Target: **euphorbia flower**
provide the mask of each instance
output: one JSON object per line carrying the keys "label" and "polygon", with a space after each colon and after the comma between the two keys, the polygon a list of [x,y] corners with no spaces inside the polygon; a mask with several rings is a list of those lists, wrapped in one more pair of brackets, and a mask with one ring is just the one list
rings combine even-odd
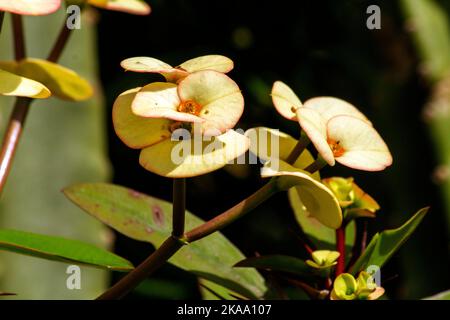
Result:
{"label": "euphorbia flower", "polygon": [[54,12],[59,8],[61,4],[61,0],[0,0],[0,11],[4,11],[24,15],[45,15],[50,14]]}
{"label": "euphorbia flower", "polygon": [[302,203],[311,216],[315,218],[324,225],[331,228],[336,229],[340,227],[342,223],[342,212],[337,199],[328,187],[323,184],[306,171],[296,168],[280,160],[278,166],[272,166],[270,160],[265,164],[261,171],[261,177],[277,177],[277,185],[280,190],[287,190],[293,187],[297,187],[297,191]]}
{"label": "euphorbia flower", "polygon": [[327,117],[313,109],[305,108],[299,108],[297,111],[297,117],[300,125],[324,160],[332,167],[336,161],[342,164],[355,169],[370,171],[379,171],[384,169],[392,164],[392,157],[387,146],[376,130],[366,121],[353,116],[343,115],[339,115],[331,117]]}
{"label": "euphorbia flower", "polygon": [[365,217],[375,217],[375,212],[381,208],[376,201],[368,194],[364,191],[355,183],[353,178],[332,177],[321,180],[327,186],[328,186],[338,199],[340,204],[341,208],[345,208],[346,218]]}
{"label": "euphorbia flower", "polygon": [[143,87],[137,94],[132,104],[132,110],[135,115],[148,118],[165,118],[175,121],[174,126],[180,126],[184,123],[192,123],[197,122],[201,124],[201,134],[212,136],[225,132],[229,129],[233,128],[243,113],[244,104],[244,100],[239,88],[235,82],[223,73],[207,70],[191,73],[177,84],[162,82],[155,82]]}
{"label": "euphorbia flower", "polygon": [[104,9],[124,12],[137,15],[146,15],[150,14],[151,10],[150,6],[142,0],[87,0],[87,3],[94,6]]}
{"label": "euphorbia flower", "polygon": [[[142,149],[139,161],[144,168],[154,173],[167,177],[175,178],[196,176],[216,170],[224,166],[229,162],[244,154],[248,150],[249,144],[247,137],[232,130],[214,137],[210,137],[211,141],[198,139],[198,136],[204,137],[195,133],[191,139],[179,141],[173,141],[171,137],[181,130],[178,122],[167,118],[140,117],[132,112],[132,103],[141,88],[136,88],[122,93],[116,100],[113,107],[113,120],[114,128],[119,138],[131,148]],[[176,162],[174,157],[179,158]]]}
{"label": "euphorbia flower", "polygon": [[276,109],[282,116],[290,120],[297,120],[324,160],[332,167],[336,161],[347,166],[357,169],[369,171],[378,171],[384,169],[392,164],[392,158],[387,146],[373,127],[370,121],[353,105],[343,100],[332,97],[320,97],[309,99],[303,104],[294,92],[284,83],[276,81],[272,89],[272,98]]}
{"label": "euphorbia flower", "polygon": [[167,81],[176,83],[191,73],[198,71],[209,70],[215,71],[223,73],[227,73],[233,69],[234,65],[233,61],[225,56],[217,55],[206,55],[185,61],[178,66],[174,67],[164,62],[154,58],[148,57],[135,57],[126,59],[121,62],[121,66],[127,71],[131,71],[145,73],[158,73],[164,76]]}
{"label": "euphorbia flower", "polygon": [[317,250],[311,253],[312,260],[306,260],[306,263],[310,266],[316,269],[324,269],[329,268],[337,264],[337,259],[339,258],[340,254],[340,253],[336,251],[324,250]]}
{"label": "euphorbia flower", "polygon": [[330,297],[331,300],[376,300],[384,294],[385,290],[381,287],[377,287],[369,273],[362,271],[356,280],[351,274],[345,273],[338,276],[333,283],[333,288]]}

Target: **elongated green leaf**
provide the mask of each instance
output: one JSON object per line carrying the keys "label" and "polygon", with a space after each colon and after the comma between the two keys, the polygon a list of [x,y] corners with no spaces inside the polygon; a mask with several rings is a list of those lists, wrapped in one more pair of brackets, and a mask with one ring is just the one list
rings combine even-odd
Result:
{"label": "elongated green leaf", "polygon": [[351,269],[351,273],[355,275],[360,271],[365,269],[369,266],[374,265],[381,268],[404,243],[412,234],[425,216],[429,209],[428,207],[427,207],[420,210],[402,226],[396,229],[388,230],[375,234],[364,252],[355,263]]}
{"label": "elongated green leaf", "polygon": [[0,230],[0,250],[4,250],[46,259],[88,265],[95,267],[109,269],[119,271],[128,271],[133,269],[133,265],[128,261],[112,253],[89,244],[74,240],[45,235],[41,235],[22,231],[10,230]]}
{"label": "elongated green leaf", "polygon": [[[94,183],[92,184],[78,184],[64,190],[65,195],[76,204],[90,214],[119,232],[131,238],[152,243],[155,247],[159,247],[164,240],[171,235],[171,220],[172,204],[126,188],[110,184]],[[243,270],[233,269],[233,265],[246,257],[228,240],[221,233],[217,232],[204,239],[195,242],[184,247],[168,261],[183,269],[194,273],[201,277],[225,287],[246,297],[262,297],[266,289],[263,278],[256,270],[247,269]],[[186,211],[186,229],[188,230],[199,225],[204,221]]]}
{"label": "elongated green leaf", "polygon": [[280,255],[268,255],[266,256],[254,257],[248,258],[237,263],[234,267],[252,267],[257,269],[261,269],[274,271],[287,272],[293,274],[304,276],[309,276],[313,274],[312,269],[302,260],[298,258],[290,256]]}
{"label": "elongated green leaf", "polygon": [[[302,203],[296,189],[291,187],[288,192],[290,204],[294,212],[295,217],[304,232],[318,249],[322,249],[335,250],[335,241],[336,237],[335,230],[327,227],[322,224],[316,219],[310,215]],[[347,252],[350,252],[355,240],[356,227],[353,221],[346,227],[346,240]]]}
{"label": "elongated green leaf", "polygon": [[432,296],[424,298],[423,300],[450,300],[450,290],[446,290],[446,291],[441,292]]}

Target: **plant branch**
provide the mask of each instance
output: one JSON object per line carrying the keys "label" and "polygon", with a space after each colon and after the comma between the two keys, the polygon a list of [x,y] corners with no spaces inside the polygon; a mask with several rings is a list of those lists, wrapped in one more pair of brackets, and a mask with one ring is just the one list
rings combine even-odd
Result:
{"label": "plant branch", "polygon": [[144,261],[140,265],[130,272],[100,296],[96,300],[116,300],[120,299],[126,295],[151,274],[158,269],[174,254],[183,246],[183,243],[178,239],[172,236],[165,240],[165,242]]}
{"label": "plant branch", "polygon": [[4,18],[5,11],[4,13],[4,11],[0,11],[0,34],[1,34]]}
{"label": "plant branch", "polygon": [[182,237],[184,233],[185,223],[185,217],[186,181],[186,178],[173,179],[173,213],[172,217],[173,221],[172,235],[177,238]]}
{"label": "plant branch", "polygon": [[57,39],[53,47],[48,56],[47,60],[51,62],[55,62],[58,61],[72,33],[71,29],[67,28],[65,21],[64,22]]}
{"label": "plant branch", "polygon": [[326,161],[319,155],[317,159],[312,163],[305,168],[304,170],[308,172],[313,173],[320,170],[327,165]]}
{"label": "plant branch", "polygon": [[340,228],[339,227],[336,231],[336,249],[340,254],[340,255],[337,262],[335,275],[336,277],[343,273],[345,270],[345,224],[343,223]]}
{"label": "plant branch", "polygon": [[[33,99],[29,98],[20,97],[17,98],[11,115],[8,124],[0,153],[0,196],[3,190],[10,172],[13,160],[15,154],[21,137],[28,111]],[[15,59],[18,61],[26,57],[26,49],[23,28],[22,19],[20,15],[13,14],[12,18],[14,38]],[[48,60],[54,62],[58,60],[69,38],[63,30],[67,29],[65,19],[63,23],[63,28],[49,56]]]}
{"label": "plant branch", "polygon": [[12,24],[13,28],[14,44],[14,48],[15,60],[19,61],[25,58],[26,54],[26,50],[25,39],[23,29],[22,16],[17,14],[12,14]]}
{"label": "plant branch", "polygon": [[275,179],[272,179],[257,191],[250,196],[233,207],[212,219],[186,233],[184,237],[187,242],[193,242],[209,235],[214,232],[222,229],[237,219],[243,216],[255,208],[260,204],[269,198],[275,193],[278,192]]}
{"label": "plant branch", "polygon": [[310,142],[310,140],[306,134],[302,130],[300,138],[294,148],[291,152],[286,160],[287,163],[293,165],[296,161],[298,158],[306,148]]}

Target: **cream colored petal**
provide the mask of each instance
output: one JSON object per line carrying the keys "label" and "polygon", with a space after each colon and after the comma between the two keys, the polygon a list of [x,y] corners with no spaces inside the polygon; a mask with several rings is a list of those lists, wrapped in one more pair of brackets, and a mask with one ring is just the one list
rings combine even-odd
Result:
{"label": "cream colored petal", "polygon": [[336,161],[351,168],[368,171],[379,171],[384,169],[392,164],[392,157],[387,146],[376,130],[372,126],[361,120],[350,116],[336,116],[327,123],[327,129],[328,137],[339,142],[340,146],[345,150],[342,156],[336,157]]}
{"label": "cream colored petal", "polygon": [[118,137],[128,146],[132,148],[140,149],[164,140],[170,139],[171,135],[170,128],[172,121],[167,119],[157,119],[140,117],[132,113],[131,105],[137,93],[142,88],[136,88],[126,91],[118,96],[113,106],[112,115],[114,129]]}
{"label": "cream colored petal", "polygon": [[281,160],[278,168],[272,166],[270,161],[266,163],[261,172],[261,177],[279,177],[278,186],[285,191],[292,187],[296,186],[301,201],[311,216],[315,218],[324,225],[331,228],[336,229],[340,227],[342,223],[342,212],[337,199],[329,189],[325,185],[318,181],[307,172],[291,166]]}
{"label": "cream colored petal", "polygon": [[[286,160],[294,148],[298,141],[289,135],[278,130],[265,127],[258,127],[256,128],[252,128],[246,131],[245,134],[250,140],[250,152],[262,160],[265,161],[271,160],[272,162],[278,160],[276,159]],[[305,149],[293,166],[302,169],[314,162],[314,158],[309,151]],[[312,175],[320,180],[320,178],[318,171]]]}
{"label": "cream colored petal", "polygon": [[328,144],[327,139],[327,135],[326,124],[320,114],[314,110],[307,108],[299,108],[297,111],[297,115],[298,121],[302,129],[304,130],[308,137],[314,145],[316,149],[322,157],[330,166],[334,166],[335,162],[334,156],[332,151]]}
{"label": "cream colored petal", "polygon": [[326,123],[332,118],[339,115],[346,115],[354,117],[365,121],[371,123],[364,114],[359,111],[356,107],[349,103],[341,99],[333,97],[315,97],[317,98],[312,98],[306,101],[303,106],[314,110],[318,112],[322,117]]}
{"label": "cream colored petal", "polygon": [[59,8],[61,4],[61,0],[0,0],[0,11],[4,11],[24,15],[46,15],[55,12]]}
{"label": "cream colored petal", "polygon": [[200,135],[194,136],[192,140],[172,141],[169,139],[141,150],[140,160],[140,164],[149,171],[159,175],[172,178],[191,177],[208,173],[224,167],[228,163],[242,155],[248,150],[249,142],[246,137],[232,130],[230,130],[220,136],[212,137],[210,141],[202,141],[199,139]]}
{"label": "cream colored petal", "polygon": [[141,0],[88,0],[88,4],[101,8],[109,10],[124,12],[131,14],[140,15],[146,15],[150,14],[151,10],[150,6]]}
{"label": "cream colored petal", "polygon": [[207,70],[211,70],[219,72],[226,73],[232,70],[234,66],[234,64],[232,60],[224,56],[220,55],[207,55],[188,60],[179,66],[179,67],[186,71],[190,73],[198,71]]}
{"label": "cream colored petal", "polygon": [[136,95],[135,99],[133,100],[131,108],[133,113],[138,116],[152,118],[164,118],[176,121],[189,122],[202,122],[202,119],[194,115],[177,111],[177,109],[180,104],[180,100],[178,96],[176,84],[165,82],[155,82],[141,88],[141,89]]}
{"label": "cream colored petal", "polygon": [[44,85],[39,82],[8,72],[9,71],[0,70],[0,94],[8,96],[17,96],[35,98],[48,98],[51,94],[48,88]]}
{"label": "cream colored petal", "polygon": [[193,100],[201,106],[199,117],[205,120],[202,126],[202,133],[206,135],[213,135],[218,133],[222,133],[234,127],[242,115],[244,108],[244,100],[239,88],[233,80],[224,74],[216,71],[205,70],[192,73],[181,81],[178,86],[178,95],[182,101]]}
{"label": "cream colored petal", "polygon": [[187,76],[188,72],[175,68],[168,64],[160,60],[154,58],[148,57],[134,57],[126,59],[121,62],[121,66],[127,71],[139,72],[144,73],[158,73],[164,76],[166,80],[172,82],[176,82],[181,79]]}
{"label": "cream colored petal", "polygon": [[276,81],[272,88],[271,94],[273,103],[277,111],[284,117],[290,120],[297,120],[296,110],[301,107],[302,107],[302,103],[298,97],[289,86],[280,81]]}

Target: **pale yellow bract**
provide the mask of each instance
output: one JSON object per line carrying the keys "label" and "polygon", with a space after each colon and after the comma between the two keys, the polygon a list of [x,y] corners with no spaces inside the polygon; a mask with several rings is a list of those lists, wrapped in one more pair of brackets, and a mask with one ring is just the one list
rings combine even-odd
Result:
{"label": "pale yellow bract", "polygon": [[278,177],[277,185],[282,190],[287,190],[294,186],[296,187],[300,198],[310,215],[326,226],[337,230],[341,226],[343,218],[342,212],[337,199],[330,189],[316,179],[309,173],[303,170],[294,167],[280,160],[278,166],[272,166],[270,161],[265,164],[261,171],[261,177]]}
{"label": "pale yellow bract", "polygon": [[[208,173],[218,169],[242,155],[248,150],[249,144],[248,138],[232,130],[228,130],[223,134],[213,137],[206,138],[199,134],[193,134],[189,140],[172,141],[171,125],[175,121],[167,118],[154,118],[138,116],[132,110],[132,105],[137,94],[142,91],[140,87],[122,93],[116,100],[113,107],[113,122],[116,133],[121,140],[131,148],[142,149],[139,162],[147,170],[162,176],[174,178],[190,177]],[[171,84],[167,84],[161,88],[168,89],[172,88]]]}
{"label": "pale yellow bract", "polygon": [[150,14],[151,10],[150,6],[143,1],[139,0],[88,0],[87,2],[91,5],[101,8],[109,10],[125,12],[130,14],[141,15],[146,15]]}
{"label": "pale yellow bract", "polygon": [[[234,127],[242,115],[244,108],[244,100],[239,88],[233,80],[224,74],[216,71],[206,70],[192,73],[179,82],[178,85],[172,83],[156,82],[143,87],[137,94],[132,104],[132,109],[133,113],[142,117],[153,118],[165,118],[182,122],[199,122],[201,127],[201,134],[211,136],[221,134]],[[198,108],[186,108],[186,103],[194,105]]]}
{"label": "pale yellow bract", "polygon": [[0,69],[0,94],[10,96],[16,96],[34,98],[40,99],[47,98],[52,95],[51,94],[50,90],[44,85],[36,81]]}
{"label": "pale yellow bract", "polygon": [[0,11],[4,11],[24,15],[45,15],[50,14],[54,12],[59,8],[61,4],[61,0],[0,0]]}
{"label": "pale yellow bract", "polygon": [[147,73],[158,73],[162,75],[170,82],[177,82],[181,80],[191,73],[199,71],[209,70],[223,73],[227,73],[233,69],[234,65],[233,60],[221,55],[207,55],[188,60],[175,67],[155,58],[149,57],[135,57],[126,59],[121,62],[121,66],[127,71]]}

